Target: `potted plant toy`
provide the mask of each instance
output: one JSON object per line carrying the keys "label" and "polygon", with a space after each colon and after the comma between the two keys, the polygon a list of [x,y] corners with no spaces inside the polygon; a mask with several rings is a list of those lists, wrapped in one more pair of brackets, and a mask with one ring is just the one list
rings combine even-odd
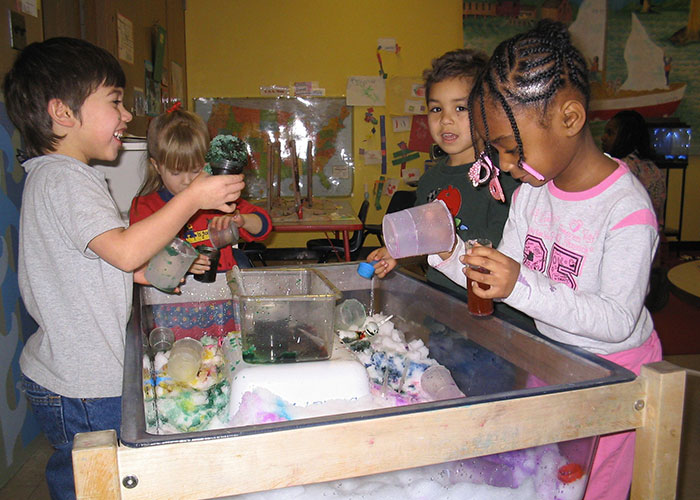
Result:
{"label": "potted plant toy", "polygon": [[224,134],[219,134],[212,139],[209,149],[204,158],[208,163],[212,175],[221,175],[238,174],[242,172],[248,160],[247,144],[236,136]]}

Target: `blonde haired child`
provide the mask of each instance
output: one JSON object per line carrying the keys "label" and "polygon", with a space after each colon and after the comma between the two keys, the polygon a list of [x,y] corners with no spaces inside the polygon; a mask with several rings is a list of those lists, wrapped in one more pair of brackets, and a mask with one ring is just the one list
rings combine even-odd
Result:
{"label": "blonde haired child", "polygon": [[[156,117],[149,126],[147,142],[149,159],[146,178],[138,196],[134,198],[130,211],[130,221],[136,222],[163,208],[169,200],[187,188],[205,167],[205,156],[210,144],[208,131],[205,123],[198,115],[176,107]],[[258,241],[268,237],[272,226],[270,217],[266,210],[239,198],[232,215],[223,215],[217,210],[200,210],[187,221],[180,232],[180,236],[196,247],[204,245],[212,246],[208,232],[208,226],[210,219],[214,229],[222,229],[232,222],[238,226],[241,237],[246,241]],[[245,254],[232,246],[220,249],[218,271],[226,271],[236,265],[240,267],[251,267],[250,263]],[[209,258],[201,254],[189,270],[195,274],[201,274],[210,268]]]}

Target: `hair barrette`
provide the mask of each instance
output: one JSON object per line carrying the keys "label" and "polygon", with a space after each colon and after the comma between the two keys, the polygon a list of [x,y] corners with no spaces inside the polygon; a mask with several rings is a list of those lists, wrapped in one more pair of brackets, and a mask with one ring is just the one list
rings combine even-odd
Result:
{"label": "hair barrette", "polygon": [[[492,197],[498,201],[505,202],[505,195],[498,179],[501,170],[494,166],[488,155],[482,151],[478,158],[470,168],[468,176],[475,188],[488,182],[489,184],[489,191]],[[484,173],[482,177],[482,172]]]}
{"label": "hair barrette", "polygon": [[176,101],[171,107],[167,109],[167,113],[171,113],[181,108],[182,104],[182,102],[180,101]]}

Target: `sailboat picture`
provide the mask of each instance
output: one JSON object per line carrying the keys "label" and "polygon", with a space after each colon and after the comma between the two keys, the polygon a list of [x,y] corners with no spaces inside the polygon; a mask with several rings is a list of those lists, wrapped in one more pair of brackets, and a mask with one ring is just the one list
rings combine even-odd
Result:
{"label": "sailboat picture", "polygon": [[620,111],[634,109],[647,118],[667,117],[675,112],[684,96],[686,88],[686,83],[668,82],[670,61],[659,46],[651,39],[635,13],[631,13],[631,29],[625,45],[624,55],[627,71],[627,77],[623,83],[613,82],[607,78],[606,65],[607,60],[606,42],[608,9],[607,0],[583,0],[575,20],[569,27],[572,39],[589,63],[591,70],[591,101],[589,107],[589,119],[594,120],[608,120]]}

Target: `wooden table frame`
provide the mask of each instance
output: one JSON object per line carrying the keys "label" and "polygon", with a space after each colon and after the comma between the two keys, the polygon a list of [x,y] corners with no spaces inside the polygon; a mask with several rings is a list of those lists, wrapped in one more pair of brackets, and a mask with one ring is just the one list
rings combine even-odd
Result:
{"label": "wooden table frame", "polygon": [[119,444],[114,431],[102,431],[75,435],[73,460],[77,497],[81,499],[132,498],[166,499],[216,497],[365,475],[485,455],[632,429],[636,429],[636,445],[631,499],[675,499],[685,384],[685,371],[667,362],[645,365],[634,381],[577,390],[363,420],[336,423],[242,436],[132,448]]}

